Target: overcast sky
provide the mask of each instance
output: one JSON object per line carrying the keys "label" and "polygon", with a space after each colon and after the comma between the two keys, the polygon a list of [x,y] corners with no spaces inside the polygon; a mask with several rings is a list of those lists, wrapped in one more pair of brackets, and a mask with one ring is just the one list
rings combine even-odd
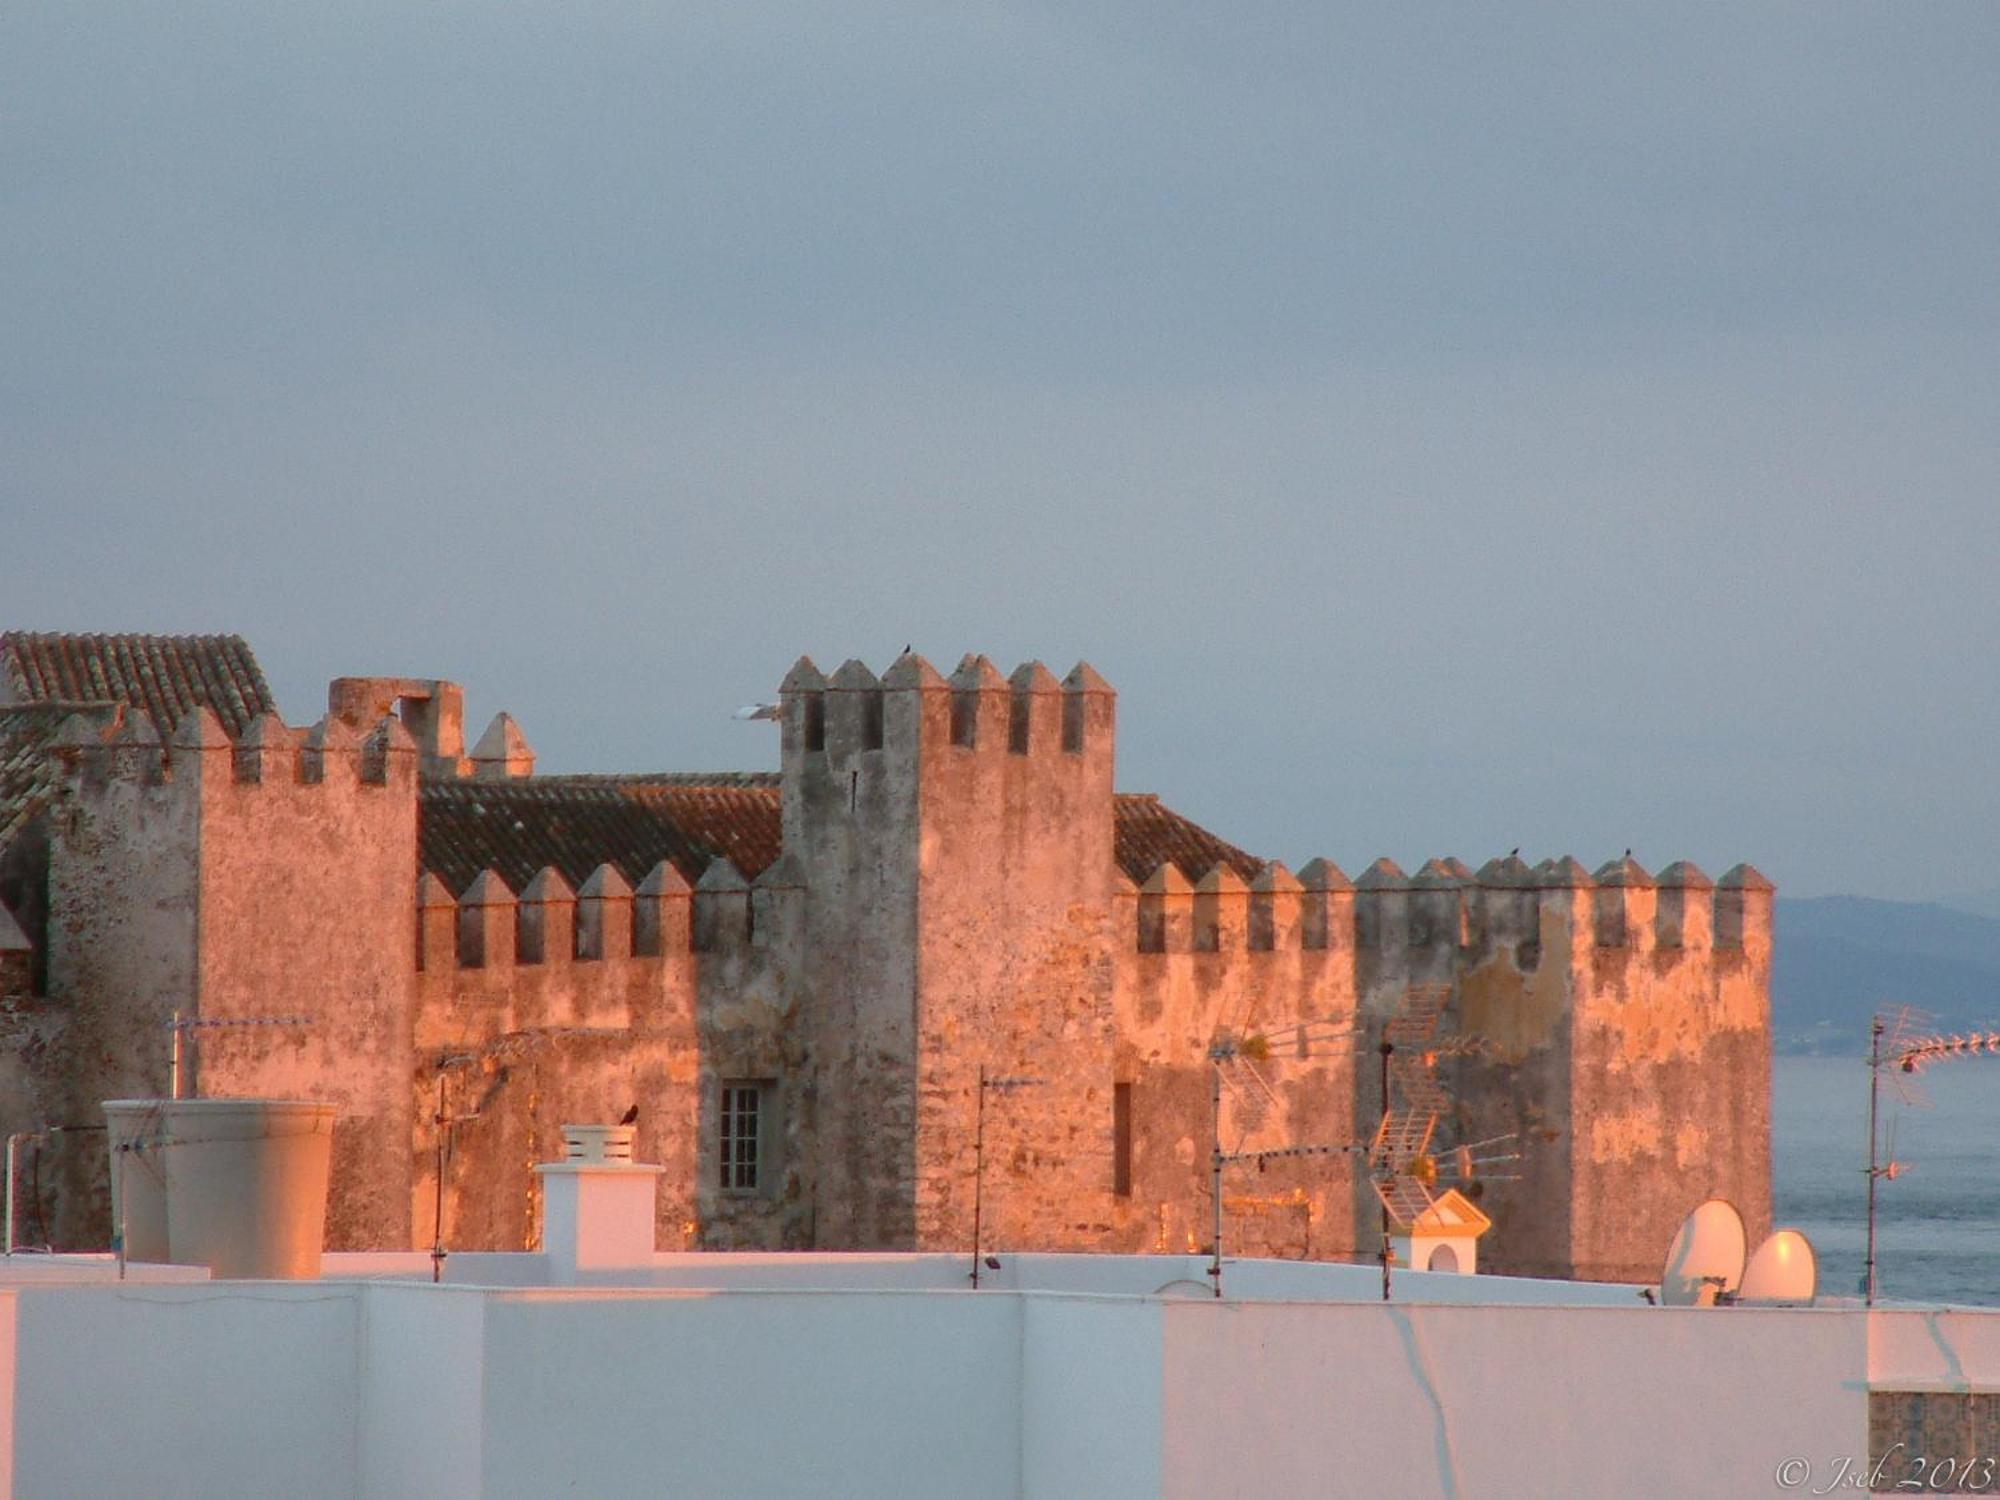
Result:
{"label": "overcast sky", "polygon": [[1120,690],[1120,774],[1257,852],[1287,860],[1574,855],[1757,864],[1790,892],[1921,896],[2000,884],[2000,273],[2000,4],[1605,6],[790,3],[209,5],[22,0],[0,18],[0,626],[244,633],[293,720],[316,718],[333,674],[445,675],[466,683],[471,729],[509,707],[551,770],[758,767],[776,763],[770,726],[730,722],[802,653],[885,666],[907,640],[948,671],[962,652],[1095,664]]}

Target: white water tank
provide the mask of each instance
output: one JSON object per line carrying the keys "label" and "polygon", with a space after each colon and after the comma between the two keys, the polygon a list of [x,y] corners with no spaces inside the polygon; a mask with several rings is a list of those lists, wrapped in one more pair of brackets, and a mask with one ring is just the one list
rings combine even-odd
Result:
{"label": "white water tank", "polygon": [[162,1102],[169,1258],[180,1264],[207,1265],[216,1278],[307,1279],[318,1277],[321,1265],[335,1106],[322,1102],[249,1098],[205,1098]]}

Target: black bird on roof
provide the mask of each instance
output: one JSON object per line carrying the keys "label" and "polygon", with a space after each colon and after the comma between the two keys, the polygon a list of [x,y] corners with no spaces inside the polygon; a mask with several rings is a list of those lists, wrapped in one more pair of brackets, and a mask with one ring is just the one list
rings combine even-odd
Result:
{"label": "black bird on roof", "polygon": [[619,1124],[628,1126],[636,1123],[639,1116],[639,1106],[635,1103],[628,1109],[619,1122]]}

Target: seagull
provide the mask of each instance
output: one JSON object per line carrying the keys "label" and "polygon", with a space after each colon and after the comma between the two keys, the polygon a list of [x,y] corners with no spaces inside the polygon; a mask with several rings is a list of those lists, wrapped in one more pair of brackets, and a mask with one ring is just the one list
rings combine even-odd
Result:
{"label": "seagull", "polygon": [[731,716],[735,721],[776,720],[781,719],[782,711],[780,704],[767,704],[741,706]]}

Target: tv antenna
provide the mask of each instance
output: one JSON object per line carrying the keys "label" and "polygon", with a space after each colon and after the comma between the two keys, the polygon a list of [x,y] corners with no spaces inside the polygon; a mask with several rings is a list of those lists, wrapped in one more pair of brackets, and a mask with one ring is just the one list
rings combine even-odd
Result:
{"label": "tv antenna", "polygon": [[[1352,1055],[1361,1034],[1352,1023],[1320,1018],[1238,1034],[1219,1030],[1207,1051],[1212,1070],[1211,1261],[1207,1272],[1214,1298],[1223,1296],[1224,1171],[1230,1165],[1253,1161],[1261,1172],[1269,1161],[1357,1153],[1364,1149],[1356,1142],[1303,1143],[1273,1138],[1268,1128],[1275,1119],[1282,1120],[1283,1104],[1268,1075],[1288,1063]],[[1225,1101],[1234,1137],[1225,1144]]]}
{"label": "tv antenna", "polygon": [[1485,1049],[1485,1040],[1470,1034],[1437,1035],[1452,990],[1449,984],[1410,985],[1385,1024],[1379,1052],[1381,1113],[1368,1153],[1371,1187],[1382,1207],[1380,1256],[1383,1301],[1390,1300],[1394,1224],[1413,1225],[1436,1204],[1433,1190],[1440,1178],[1439,1157],[1443,1156],[1471,1197],[1479,1196],[1485,1180],[1512,1180],[1516,1174],[1490,1171],[1518,1160],[1513,1134],[1502,1134],[1441,1149],[1436,1142],[1439,1118],[1451,1111],[1451,1099],[1435,1073],[1441,1057],[1473,1055]]}
{"label": "tv antenna", "polygon": [[194,1060],[195,1046],[202,1031],[231,1028],[282,1027],[303,1027],[312,1024],[309,1018],[301,1016],[239,1017],[207,1017],[189,1016],[177,1008],[166,1023],[171,1032],[169,1099],[181,1099],[186,1075],[194,1070],[190,1065]]}
{"label": "tv antenna", "polygon": [[1876,1288],[1877,1182],[1898,1177],[1909,1165],[1894,1159],[1895,1118],[1890,1121],[1887,1160],[1882,1159],[1878,1126],[1881,1078],[1885,1069],[1905,1106],[1926,1107],[1932,1102],[1918,1080],[1925,1069],[1938,1062],[1963,1057],[2000,1054],[2000,1029],[1988,1028],[1959,1033],[1946,1033],[1927,1030],[1933,1018],[1904,1005],[1889,1013],[1878,1012],[1871,1020],[1869,1061],[1870,1077],[1866,1220],[1866,1246],[1862,1284],[1865,1305],[1872,1306]]}

